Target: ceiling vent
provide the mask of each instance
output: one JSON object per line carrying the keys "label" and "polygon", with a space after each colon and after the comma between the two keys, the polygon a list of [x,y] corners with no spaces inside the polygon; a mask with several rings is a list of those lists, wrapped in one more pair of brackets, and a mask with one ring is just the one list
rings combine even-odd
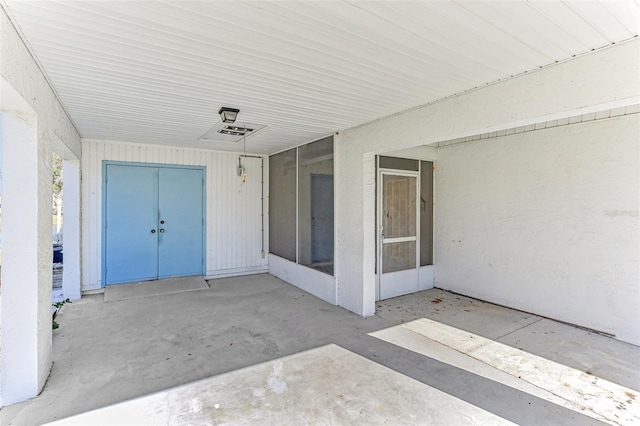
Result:
{"label": "ceiling vent", "polygon": [[243,140],[245,136],[248,138],[267,126],[262,125],[246,123],[241,124],[237,123],[231,124],[219,122],[198,139],[199,140],[236,144]]}

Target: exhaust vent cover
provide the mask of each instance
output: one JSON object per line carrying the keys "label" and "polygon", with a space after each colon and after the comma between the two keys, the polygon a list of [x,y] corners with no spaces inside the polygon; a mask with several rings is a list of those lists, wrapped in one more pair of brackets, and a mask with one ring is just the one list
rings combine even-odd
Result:
{"label": "exhaust vent cover", "polygon": [[243,140],[245,136],[248,138],[266,127],[265,125],[246,123],[241,124],[237,123],[230,124],[222,122],[217,123],[197,140],[208,141],[212,141],[225,143],[236,144]]}

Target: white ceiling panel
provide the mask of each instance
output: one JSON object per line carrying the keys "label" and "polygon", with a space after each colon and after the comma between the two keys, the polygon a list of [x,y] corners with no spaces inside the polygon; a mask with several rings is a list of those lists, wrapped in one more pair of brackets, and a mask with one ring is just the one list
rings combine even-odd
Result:
{"label": "white ceiling panel", "polygon": [[83,138],[236,150],[236,145],[198,139],[220,120],[216,112],[222,106],[240,108],[238,123],[260,123],[268,126],[247,139],[247,150],[256,153],[272,153],[423,104],[519,74],[637,36],[640,31],[640,7],[636,1],[544,2],[434,1],[329,1],[325,2],[279,1],[38,1],[0,0],[43,68]]}

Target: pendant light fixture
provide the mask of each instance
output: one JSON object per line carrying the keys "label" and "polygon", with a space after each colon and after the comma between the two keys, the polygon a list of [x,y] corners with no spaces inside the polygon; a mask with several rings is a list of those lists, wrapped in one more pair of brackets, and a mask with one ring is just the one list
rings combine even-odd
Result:
{"label": "pendant light fixture", "polygon": [[236,121],[238,113],[239,113],[239,109],[237,109],[226,107],[221,107],[218,113],[224,123],[233,123]]}

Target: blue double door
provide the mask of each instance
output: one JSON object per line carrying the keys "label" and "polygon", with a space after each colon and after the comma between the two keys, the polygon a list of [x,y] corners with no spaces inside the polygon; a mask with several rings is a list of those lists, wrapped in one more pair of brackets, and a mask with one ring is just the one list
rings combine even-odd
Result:
{"label": "blue double door", "polygon": [[104,228],[103,282],[107,285],[172,277],[204,274],[204,169],[198,168],[168,167],[137,165],[105,164]]}

